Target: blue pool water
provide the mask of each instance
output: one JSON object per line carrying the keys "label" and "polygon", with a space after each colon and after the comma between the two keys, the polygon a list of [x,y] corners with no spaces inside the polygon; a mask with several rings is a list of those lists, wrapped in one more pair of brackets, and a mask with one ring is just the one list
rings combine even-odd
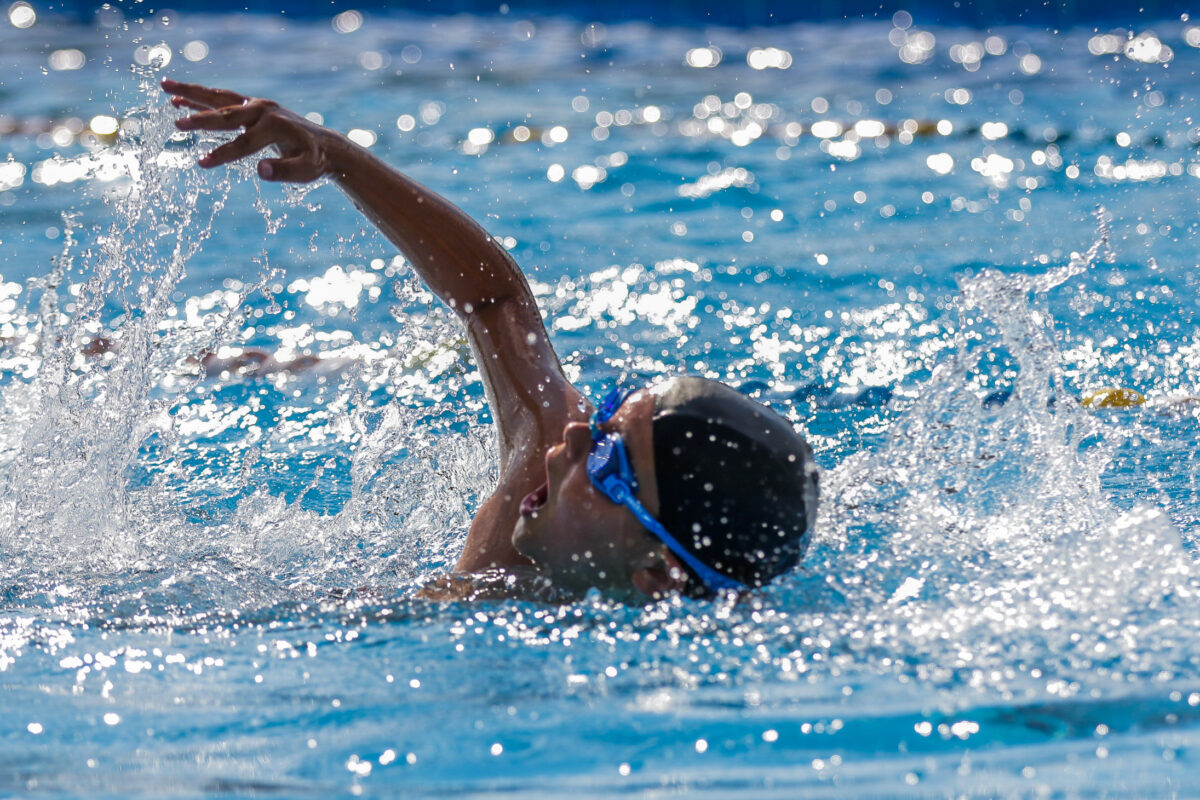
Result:
{"label": "blue pool water", "polygon": [[[1200,487],[1195,476],[1200,360],[1197,294],[1200,28],[1183,19],[1138,19],[1134,29],[950,28],[907,17],[742,30],[548,17],[351,14],[330,18],[101,12],[87,25],[16,3],[0,27],[0,483],[0,796],[674,796],[1186,796],[1194,792],[1200,748]],[[176,134],[156,82],[165,74],[269,96],[351,135],[481,219],[527,270],[569,374],[587,388],[687,370],[730,381],[784,413],[809,435],[824,473],[821,516],[804,566],[765,591],[732,604],[678,601],[636,608],[593,597],[564,606],[517,602],[439,606],[412,597],[421,582],[450,565],[497,471],[487,408],[460,329],[331,184],[303,190],[258,184],[250,167],[200,173],[193,161],[214,142]],[[193,357],[216,348],[318,358],[301,371],[201,376]],[[1104,387],[1130,387],[1148,400],[1140,407],[1085,409],[1079,400]]]}

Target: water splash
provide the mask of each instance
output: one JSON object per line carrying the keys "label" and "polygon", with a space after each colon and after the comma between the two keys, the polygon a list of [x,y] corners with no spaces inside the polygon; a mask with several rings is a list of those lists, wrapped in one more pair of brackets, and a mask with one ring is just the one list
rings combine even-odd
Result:
{"label": "water splash", "polygon": [[[208,604],[232,601],[225,593],[205,594],[206,575],[237,575],[251,605],[362,586],[388,591],[454,559],[475,505],[495,479],[490,434],[441,433],[436,457],[409,460],[405,455],[428,444],[430,419],[458,419],[462,413],[437,385],[439,373],[462,358],[461,332],[445,312],[412,313],[432,298],[409,280],[395,283],[400,330],[387,335],[397,358],[351,342],[350,369],[327,371],[311,381],[319,396],[307,422],[348,444],[349,497],[333,508],[307,509],[306,498],[322,497],[343,458],[331,455],[300,494],[269,488],[262,478],[273,466],[264,452],[286,436],[276,427],[240,448],[233,473],[209,482],[194,474],[188,448],[205,413],[242,415],[255,409],[254,400],[230,393],[237,407],[196,401],[210,393],[195,358],[239,337],[252,293],[263,292],[270,313],[282,313],[269,284],[278,274],[262,258],[262,276],[218,295],[208,314],[191,297],[180,310],[177,290],[237,184],[251,182],[270,237],[283,227],[287,213],[273,210],[248,166],[210,173],[194,169],[195,152],[212,144],[179,134],[149,72],[140,87],[148,102],[132,114],[139,133],[118,143],[119,154],[130,166],[130,180],[109,195],[113,221],[106,230],[84,231],[70,218],[62,253],[45,277],[30,284],[38,299],[36,320],[27,337],[35,355],[24,362],[27,380],[9,380],[3,388],[3,435],[9,443],[0,472],[0,580],[11,597],[65,583],[103,593],[108,577],[136,596],[144,591],[137,573],[159,577],[168,595]],[[284,192],[284,207],[320,208],[307,200],[312,186]],[[434,398],[407,407],[384,390]],[[341,375],[334,387],[323,390],[326,379]],[[284,377],[302,388],[305,379]]]}
{"label": "water splash", "polygon": [[[1067,264],[1036,275],[1008,275],[991,268],[961,280],[952,347],[889,432],[885,447],[851,456],[826,476],[822,524],[826,548],[810,566],[842,600],[849,612],[840,617],[846,644],[913,658],[926,678],[1004,689],[1047,674],[1085,675],[1100,660],[1119,664],[1129,675],[1154,673],[1163,663],[1149,654],[1167,651],[1154,613],[1198,592],[1200,576],[1181,546],[1179,533],[1159,509],[1144,507],[1123,514],[1102,491],[1101,479],[1127,432],[1082,409],[1065,375],[1053,317],[1035,299],[1110,257],[1105,214],[1100,210],[1097,242]],[[1139,630],[1123,623],[1144,616],[1153,621]]]}
{"label": "water splash", "polygon": [[[21,440],[2,477],[0,535],[9,574],[36,573],[35,562],[49,560],[63,573],[105,571],[130,565],[161,548],[141,537],[126,485],[139,448],[149,436],[169,429],[169,412],[175,401],[156,392],[162,370],[190,347],[222,336],[231,324],[233,308],[207,332],[184,330],[170,323],[171,296],[185,273],[187,262],[200,250],[229,191],[229,181],[207,182],[180,169],[187,159],[176,150],[170,118],[151,102],[140,111],[140,134],[119,145],[135,168],[124,192],[110,196],[115,222],[85,252],[74,256],[75,236],[68,234],[63,255],[40,286],[37,370],[29,382],[16,382],[4,387],[5,424],[23,427]],[[63,307],[58,293],[65,278],[83,276],[72,306]],[[116,348],[116,358],[88,358]]]}

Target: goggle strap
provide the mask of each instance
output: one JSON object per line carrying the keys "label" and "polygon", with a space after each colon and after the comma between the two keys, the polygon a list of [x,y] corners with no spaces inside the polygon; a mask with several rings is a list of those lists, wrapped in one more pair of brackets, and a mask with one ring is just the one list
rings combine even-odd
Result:
{"label": "goggle strap", "polygon": [[708,588],[715,591],[724,590],[746,590],[745,585],[716,571],[702,562],[684,548],[649,512],[636,498],[624,492],[621,501],[635,516],[639,522],[667,546],[671,552],[685,562]]}

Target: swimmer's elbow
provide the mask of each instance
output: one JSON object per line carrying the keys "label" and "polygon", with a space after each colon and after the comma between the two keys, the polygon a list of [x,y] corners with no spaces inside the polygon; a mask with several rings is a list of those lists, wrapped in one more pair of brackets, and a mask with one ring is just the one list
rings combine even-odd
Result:
{"label": "swimmer's elbow", "polygon": [[514,292],[475,297],[468,301],[457,302],[453,297],[446,301],[454,311],[460,317],[472,328],[476,326],[491,327],[508,323],[520,323],[529,319],[531,315],[537,318],[540,327],[540,316],[535,302],[532,297],[524,293]]}

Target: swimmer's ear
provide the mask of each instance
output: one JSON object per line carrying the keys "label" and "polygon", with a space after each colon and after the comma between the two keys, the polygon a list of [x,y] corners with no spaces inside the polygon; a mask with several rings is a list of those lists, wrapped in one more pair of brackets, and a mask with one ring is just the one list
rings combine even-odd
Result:
{"label": "swimmer's ear", "polygon": [[681,563],[665,546],[661,546],[641,560],[634,570],[632,577],[635,588],[640,592],[650,598],[659,598],[675,593],[685,593],[688,581],[688,575]]}

